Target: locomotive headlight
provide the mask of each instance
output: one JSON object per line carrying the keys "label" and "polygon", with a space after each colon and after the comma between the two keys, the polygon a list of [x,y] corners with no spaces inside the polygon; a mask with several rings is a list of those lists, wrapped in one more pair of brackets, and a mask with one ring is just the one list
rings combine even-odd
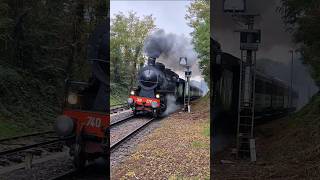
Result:
{"label": "locomotive headlight", "polygon": [[129,93],[132,95],[136,94],[135,93],[133,90]]}
{"label": "locomotive headlight", "polygon": [[78,103],[78,96],[76,94],[72,93],[70,93],[67,98],[68,103],[72,105],[74,105]]}
{"label": "locomotive headlight", "polygon": [[156,94],[156,98],[160,98],[160,94]]}
{"label": "locomotive headlight", "polygon": [[156,102],[152,102],[151,104],[152,108],[156,108],[158,105],[158,103]]}
{"label": "locomotive headlight", "polygon": [[132,104],[133,103],[133,99],[132,98],[128,98],[127,102],[129,103],[127,104]]}

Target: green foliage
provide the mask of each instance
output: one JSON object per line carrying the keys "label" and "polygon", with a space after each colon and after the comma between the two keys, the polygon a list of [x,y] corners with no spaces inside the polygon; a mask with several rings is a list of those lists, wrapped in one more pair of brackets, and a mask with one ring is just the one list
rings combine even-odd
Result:
{"label": "green foliage", "polygon": [[128,91],[127,87],[117,83],[111,83],[110,86],[111,91],[110,104],[112,106],[114,106],[126,103],[127,101],[128,95]]}
{"label": "green foliage", "polygon": [[210,125],[209,121],[207,122],[206,123],[203,130],[202,134],[205,136],[210,137]]}
{"label": "green foliage", "polygon": [[18,134],[26,133],[26,132],[22,130],[24,129],[18,129],[20,128],[16,126],[16,124],[5,121],[3,117],[0,116],[0,137],[3,138],[10,137],[14,136]]}
{"label": "green foliage", "polygon": [[[67,76],[80,81],[86,81],[91,74],[91,68],[87,61],[87,55],[86,48],[89,35],[98,22],[104,21],[107,13],[106,1],[60,0],[51,1],[47,0],[37,1],[29,1],[17,0],[13,1],[5,0],[0,2],[0,111],[0,116],[1,120],[0,129],[10,127],[8,124],[14,124],[18,126],[11,131],[15,133],[17,129],[24,131],[33,130],[41,130],[52,128],[52,123],[61,109],[61,104],[64,93],[64,81]],[[104,17],[100,15],[104,13]]]}
{"label": "green foliage", "polygon": [[203,75],[206,82],[208,83],[210,80],[210,2],[207,0],[194,0],[188,8],[188,13],[185,18],[189,21],[189,26],[193,28],[194,30],[191,34],[193,37],[193,41],[196,50],[199,55],[199,67],[202,71],[202,75]]}
{"label": "green foliage", "polygon": [[320,85],[320,25],[320,1],[316,0],[308,0],[304,1],[298,0],[282,0],[282,6],[279,11],[282,15],[284,21],[287,25],[288,29],[293,33],[293,38],[296,43],[301,43],[300,50],[304,59],[304,63],[311,65],[313,72],[313,76],[319,87]]}
{"label": "green foliage", "polygon": [[203,148],[207,148],[208,146],[209,145],[205,143],[200,141],[193,141],[192,143],[192,147],[195,148],[200,148],[198,149]]}
{"label": "green foliage", "polygon": [[15,129],[25,130],[28,131],[29,129],[38,130],[45,128],[53,128],[50,127],[53,120],[56,116],[56,113],[59,112],[59,107],[58,100],[59,94],[56,87],[48,84],[43,80],[38,79],[33,76],[30,72],[23,70],[0,66],[0,87],[1,91],[0,102],[0,115],[5,121],[7,125],[2,125],[5,127],[0,127],[1,128],[7,127],[9,123],[11,127],[14,123]]}
{"label": "green foliage", "polygon": [[[143,56],[143,47],[144,41],[147,36],[155,27],[154,23],[154,19],[151,15],[142,17],[138,17],[135,12],[130,12],[126,15],[120,11],[111,21],[110,42],[110,57],[111,65],[110,69],[111,83],[115,88],[111,92],[111,99],[113,99],[112,97],[121,96],[124,94],[128,95],[128,92],[131,87],[135,86],[136,81],[137,71],[141,64],[143,64],[145,60]],[[114,91],[121,88],[120,92]],[[126,89],[125,91],[122,89]]]}

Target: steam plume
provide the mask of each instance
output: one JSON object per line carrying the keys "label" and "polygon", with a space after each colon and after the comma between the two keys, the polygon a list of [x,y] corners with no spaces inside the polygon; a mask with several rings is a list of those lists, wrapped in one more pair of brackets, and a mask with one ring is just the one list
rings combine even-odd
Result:
{"label": "steam plume", "polygon": [[166,116],[176,111],[179,107],[180,106],[176,104],[176,97],[172,95],[167,95],[166,97],[167,103],[167,107],[165,111],[166,112],[163,112],[161,116]]}
{"label": "steam plume", "polygon": [[171,33],[167,33],[162,29],[158,29],[151,34],[145,41],[144,46],[144,51],[147,56],[158,58],[157,61],[162,63],[166,65],[166,66],[174,71],[180,71],[180,72],[184,71],[183,67],[179,65],[180,57],[187,57],[188,61],[188,65],[192,66],[193,76],[200,75],[200,73],[197,62],[197,53],[195,52],[194,47],[190,39],[182,35],[178,35]]}

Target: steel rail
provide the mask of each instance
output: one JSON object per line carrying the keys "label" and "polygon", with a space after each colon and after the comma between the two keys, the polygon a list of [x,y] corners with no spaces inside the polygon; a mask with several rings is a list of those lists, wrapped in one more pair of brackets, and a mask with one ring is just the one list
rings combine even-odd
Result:
{"label": "steel rail", "polygon": [[111,123],[110,126],[111,128],[115,126],[116,125],[118,125],[130,120],[133,119],[134,115],[131,115],[121,120]]}
{"label": "steel rail", "polygon": [[56,176],[49,179],[50,180],[60,180],[75,176],[79,173],[78,172],[76,169],[71,169],[73,170],[68,171]]}
{"label": "steel rail", "polygon": [[29,137],[42,135],[47,134],[54,133],[54,131],[44,131],[46,132],[41,132],[29,134],[18,136],[11,137],[2,139],[0,139],[0,144],[3,142],[8,141],[15,140],[17,139]]}
{"label": "steel rail", "polygon": [[118,112],[118,110],[125,109],[129,109],[128,105],[126,104],[120,104],[122,105],[117,105],[113,107],[110,108],[110,114],[112,114]]}
{"label": "steel rail", "polygon": [[151,119],[147,121],[147,122],[140,126],[130,133],[128,134],[124,137],[119,140],[111,145],[110,148],[110,152],[111,152],[115,149],[121,144],[126,141],[126,140],[130,138],[144,128],[151,123],[154,119],[154,118]]}
{"label": "steel rail", "polygon": [[59,138],[59,139],[52,140],[39,143],[37,143],[29,145],[16,148],[8,150],[2,151],[0,152],[0,156],[8,155],[22,151],[29,150],[27,149],[32,149],[34,148],[43,146],[56,143],[59,142],[66,140],[64,139]]}

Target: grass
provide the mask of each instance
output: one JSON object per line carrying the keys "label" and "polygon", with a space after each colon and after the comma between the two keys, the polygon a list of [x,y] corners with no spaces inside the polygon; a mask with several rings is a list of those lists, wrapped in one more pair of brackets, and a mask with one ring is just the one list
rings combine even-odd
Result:
{"label": "grass", "polygon": [[194,177],[196,178],[190,178],[179,175],[173,175],[169,177],[168,180],[207,180],[211,179],[209,177],[202,179],[204,178],[200,178]]}
{"label": "grass", "polygon": [[191,111],[199,111],[208,110],[209,112],[210,102],[210,95],[208,94],[204,96],[199,99],[196,100],[191,103]]}
{"label": "grass", "polygon": [[202,148],[207,147],[207,144],[200,141],[193,141],[192,143],[192,147],[197,148]]}
{"label": "grass", "polygon": [[43,131],[52,129],[52,124],[60,109],[59,98],[60,96],[59,89],[62,89],[63,80],[61,81],[53,82],[53,79],[47,80],[40,79],[37,75],[31,73],[25,70],[17,69],[10,67],[5,67],[0,65],[0,138],[14,136],[39,131]]}
{"label": "grass", "polygon": [[204,125],[204,127],[202,133],[204,136],[209,137],[210,137],[210,121],[208,120]]}
{"label": "grass", "polygon": [[33,132],[32,131],[32,130],[21,125],[13,122],[0,115],[0,139],[16,136],[25,134]]}
{"label": "grass", "polygon": [[127,99],[129,95],[128,90],[126,86],[113,83],[114,84],[111,84],[110,102],[110,106],[113,106],[121,104],[126,103]]}
{"label": "grass", "polygon": [[[231,166],[223,165],[216,163],[215,172],[215,179],[228,179],[228,176],[231,176],[240,172],[248,172],[253,179],[319,179],[320,165],[320,94],[316,94],[307,105],[297,112],[283,118],[272,121],[257,127],[256,131],[257,139],[256,143],[258,159],[257,164],[251,164],[247,162],[240,161],[236,164]],[[216,161],[219,162],[219,160],[228,158],[227,152],[221,155],[217,155]]]}

